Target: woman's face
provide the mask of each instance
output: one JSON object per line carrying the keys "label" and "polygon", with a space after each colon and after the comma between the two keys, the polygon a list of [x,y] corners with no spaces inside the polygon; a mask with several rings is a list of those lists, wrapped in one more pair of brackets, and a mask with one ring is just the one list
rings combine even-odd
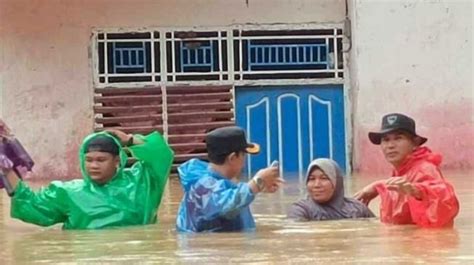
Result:
{"label": "woman's face", "polygon": [[323,171],[318,168],[314,168],[310,173],[307,183],[307,189],[308,193],[313,200],[318,203],[325,203],[329,201],[332,197],[335,191],[335,187],[327,175]]}

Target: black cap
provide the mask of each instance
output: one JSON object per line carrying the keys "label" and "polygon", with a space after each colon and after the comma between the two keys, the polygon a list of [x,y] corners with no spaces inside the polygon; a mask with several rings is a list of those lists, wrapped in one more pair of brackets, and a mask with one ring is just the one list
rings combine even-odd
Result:
{"label": "black cap", "polygon": [[253,143],[249,143],[247,142],[244,130],[239,127],[235,126],[229,126],[216,129],[212,131],[206,135],[206,142],[207,150],[210,155],[222,155],[229,154],[233,152],[238,152],[242,151],[251,154],[258,154],[260,150],[260,145]]}
{"label": "black cap", "polygon": [[382,119],[382,123],[380,132],[369,132],[368,136],[371,142],[377,145],[381,143],[381,138],[386,134],[397,130],[401,130],[409,133],[414,136],[418,137],[420,140],[419,145],[421,145],[427,141],[427,138],[420,136],[416,134],[416,128],[415,121],[411,118],[405,115],[397,113],[386,114]]}
{"label": "black cap", "polygon": [[92,139],[87,143],[87,147],[85,149],[85,153],[97,151],[100,152],[106,152],[116,156],[117,155],[119,154],[119,148],[116,142],[110,137],[103,135],[98,135]]}

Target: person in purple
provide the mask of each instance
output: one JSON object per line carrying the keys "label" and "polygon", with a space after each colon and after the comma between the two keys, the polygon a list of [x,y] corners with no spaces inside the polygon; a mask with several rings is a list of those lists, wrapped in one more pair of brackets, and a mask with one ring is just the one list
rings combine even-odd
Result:
{"label": "person in purple", "polygon": [[312,161],[308,167],[306,177],[307,198],[292,204],[288,212],[288,218],[299,221],[326,220],[331,220],[351,218],[364,218],[375,217],[368,207],[362,203],[354,199],[344,197],[344,187],[342,171],[335,161],[324,158],[320,158]]}

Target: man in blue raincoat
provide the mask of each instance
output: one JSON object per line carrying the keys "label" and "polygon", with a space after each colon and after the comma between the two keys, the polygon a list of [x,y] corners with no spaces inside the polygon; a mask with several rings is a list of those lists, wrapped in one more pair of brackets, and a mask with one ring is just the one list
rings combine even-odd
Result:
{"label": "man in blue raincoat", "polygon": [[283,181],[279,176],[279,167],[269,167],[261,170],[247,183],[237,181],[245,162],[246,154],[257,154],[260,149],[259,145],[247,142],[244,131],[240,127],[231,126],[217,129],[209,133],[206,137],[206,144],[208,152],[209,163],[196,159],[192,159],[181,165],[178,170],[182,186],[184,190],[184,195],[178,211],[177,222],[177,230],[184,232],[219,232],[253,230],[256,226],[249,207],[258,192],[275,192]]}

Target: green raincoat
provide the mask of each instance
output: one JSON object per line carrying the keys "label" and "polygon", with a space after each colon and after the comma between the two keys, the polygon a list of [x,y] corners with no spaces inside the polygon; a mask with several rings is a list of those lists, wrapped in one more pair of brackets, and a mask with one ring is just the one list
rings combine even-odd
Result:
{"label": "green raincoat", "polygon": [[[127,147],[137,160],[131,168],[124,168],[127,160],[127,156],[119,141],[105,132],[91,134],[85,138],[80,149],[80,163],[83,179],[64,182],[54,181],[48,186],[41,189],[37,192],[33,192],[23,180],[19,182],[11,201],[11,216],[27,222],[43,226],[48,226],[58,223],[64,223],[63,229],[96,229],[108,227],[151,224],[157,222],[157,212],[173,160],[173,152],[164,139],[159,133],[154,132],[146,136],[140,135],[133,135],[145,143]],[[106,135],[113,138],[120,148],[120,167],[114,177],[107,184],[99,185],[91,180],[85,169],[85,148],[88,142],[98,135]]]}

